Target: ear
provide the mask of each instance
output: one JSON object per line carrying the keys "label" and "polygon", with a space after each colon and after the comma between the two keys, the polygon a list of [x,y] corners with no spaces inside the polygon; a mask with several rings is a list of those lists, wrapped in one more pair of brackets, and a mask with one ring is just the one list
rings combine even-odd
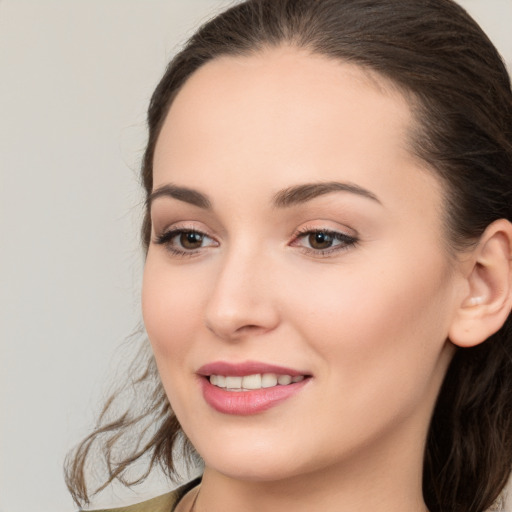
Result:
{"label": "ear", "polygon": [[462,347],[469,347],[477,345],[483,342],[502,327],[510,313],[512,308],[512,224],[503,218],[490,224],[482,235],[478,244],[471,252],[470,259],[464,262],[466,283],[464,295],[458,307],[449,332],[449,339],[456,345]]}

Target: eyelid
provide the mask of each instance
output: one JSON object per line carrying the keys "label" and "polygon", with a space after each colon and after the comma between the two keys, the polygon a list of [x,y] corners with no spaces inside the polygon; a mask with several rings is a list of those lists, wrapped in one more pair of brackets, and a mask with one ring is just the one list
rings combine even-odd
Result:
{"label": "eyelid", "polygon": [[332,222],[319,220],[312,223],[307,223],[302,225],[294,231],[293,236],[301,235],[306,233],[322,231],[328,232],[339,233],[348,237],[358,238],[359,236],[356,230],[345,225],[340,225],[338,222],[336,226],[332,226]]}
{"label": "eyelid", "polygon": [[157,229],[154,223],[153,226],[154,236],[157,237],[173,231],[187,231],[199,233],[214,239],[216,238],[211,229],[205,226],[202,222],[194,221],[178,221],[163,225],[161,229]]}

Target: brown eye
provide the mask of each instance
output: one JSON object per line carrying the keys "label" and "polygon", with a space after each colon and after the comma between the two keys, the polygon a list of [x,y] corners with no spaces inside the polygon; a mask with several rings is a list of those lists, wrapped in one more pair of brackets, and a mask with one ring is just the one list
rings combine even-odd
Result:
{"label": "brown eye", "polygon": [[302,248],[303,252],[313,256],[322,257],[335,256],[341,252],[355,246],[358,242],[358,238],[339,231],[333,231],[326,229],[308,229],[306,228],[295,235],[295,239],[289,244],[292,246]]}
{"label": "brown eye", "polygon": [[179,236],[179,242],[181,246],[185,249],[191,250],[201,248],[204,239],[204,235],[200,233],[191,231],[183,231]]}
{"label": "brown eye", "polygon": [[154,243],[165,247],[172,256],[178,257],[202,254],[206,249],[219,246],[218,242],[203,232],[192,229],[172,229],[156,236]]}
{"label": "brown eye", "polygon": [[334,237],[330,234],[326,232],[318,231],[309,234],[308,238],[308,242],[311,248],[318,250],[324,250],[329,248],[333,245]]}

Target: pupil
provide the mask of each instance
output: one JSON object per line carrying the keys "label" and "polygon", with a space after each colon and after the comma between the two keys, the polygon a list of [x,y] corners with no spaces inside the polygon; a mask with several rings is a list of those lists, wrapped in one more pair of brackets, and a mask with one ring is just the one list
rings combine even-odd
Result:
{"label": "pupil", "polygon": [[180,239],[181,244],[184,248],[193,249],[198,248],[201,246],[203,238],[201,234],[192,232],[186,232],[181,234]]}
{"label": "pupil", "polygon": [[309,236],[309,242],[312,248],[317,249],[325,249],[331,247],[333,241],[333,237],[327,233],[321,232],[313,233]]}

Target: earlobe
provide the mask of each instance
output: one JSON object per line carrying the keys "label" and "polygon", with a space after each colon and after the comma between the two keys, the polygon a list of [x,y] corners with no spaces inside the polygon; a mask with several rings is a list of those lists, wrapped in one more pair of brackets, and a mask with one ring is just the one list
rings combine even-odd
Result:
{"label": "earlobe", "polygon": [[470,266],[466,278],[468,291],[459,305],[449,333],[449,339],[456,345],[462,347],[469,347],[477,345],[483,342],[502,327],[510,313],[512,308],[512,224],[503,218],[490,224],[482,235],[478,244],[472,252],[469,262]]}

